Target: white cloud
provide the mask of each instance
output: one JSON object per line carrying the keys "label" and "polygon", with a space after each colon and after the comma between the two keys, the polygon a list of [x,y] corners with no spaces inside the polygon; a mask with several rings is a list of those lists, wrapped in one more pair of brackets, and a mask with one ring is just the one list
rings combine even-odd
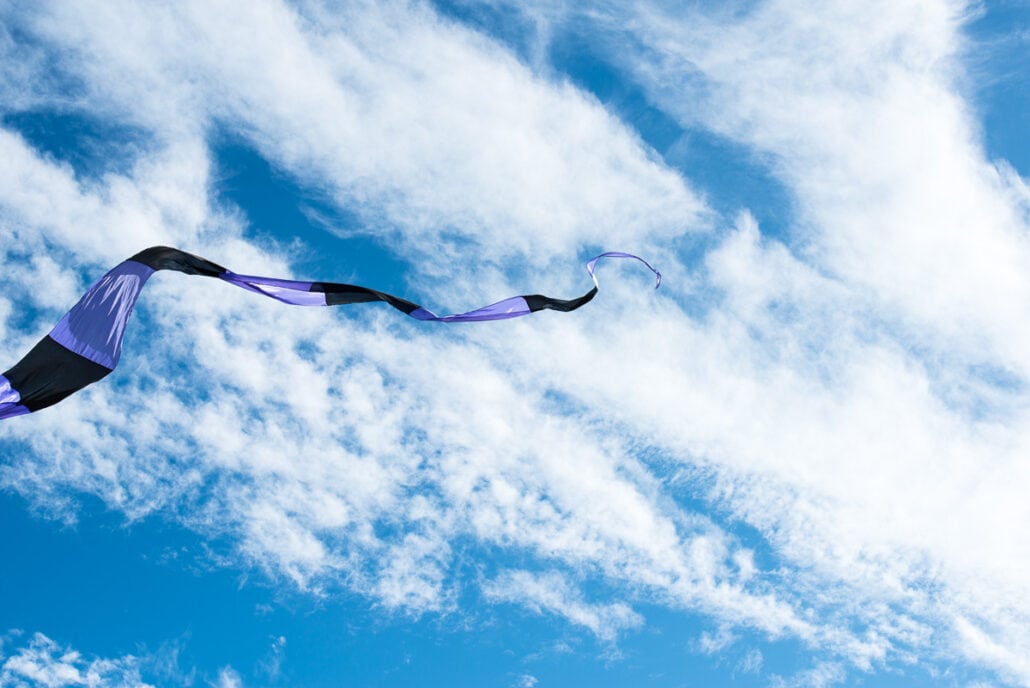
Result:
{"label": "white cloud", "polygon": [[727,626],[722,626],[714,633],[706,631],[702,633],[695,644],[697,650],[705,654],[709,655],[722,652],[738,640],[737,636],[734,635]]}
{"label": "white cloud", "polygon": [[[657,104],[689,127],[705,127],[761,153],[795,197],[797,218],[787,246],[765,237],[747,216],[706,259],[708,281],[723,297],[702,319],[691,323],[674,311],[633,321],[633,343],[613,331],[592,332],[617,354],[584,354],[585,340],[565,357],[545,345],[555,369],[579,361],[613,373],[576,380],[574,398],[607,403],[625,423],[691,464],[699,462],[716,475],[712,496],[762,531],[778,553],[799,566],[796,590],[805,598],[832,601],[827,617],[868,626],[866,645],[844,653],[861,667],[891,658],[930,657],[929,639],[955,639],[945,620],[956,613],[982,616],[992,645],[948,644],[968,658],[1007,668],[1010,681],[1030,682],[1018,657],[1027,655],[1027,606],[1012,603],[1028,597],[1030,554],[1016,524],[1026,521],[1026,378],[1026,212],[1025,183],[1006,164],[985,161],[962,89],[962,3],[823,3],[768,2],[737,14],[637,4],[629,10],[609,5],[589,18],[607,29],[608,56],[633,74]],[[624,360],[648,360],[627,371]]]}
{"label": "white cloud", "polygon": [[216,681],[210,684],[214,688],[242,688],[244,684],[238,672],[230,666],[225,666],[220,670]]}
{"label": "white cloud", "polygon": [[281,678],[282,670],[282,665],[285,659],[285,650],[287,643],[285,636],[278,636],[273,638],[270,647],[266,656],[258,665],[262,672],[267,675],[270,680],[274,682]]}
{"label": "white cloud", "polygon": [[967,617],[959,616],[952,620],[952,624],[958,636],[958,642],[964,653],[998,670],[1007,678],[1015,682],[1030,674],[1030,661],[1020,650],[1021,645],[1011,642],[1014,637],[1026,643],[1027,635],[1026,626],[1017,628],[1009,627],[997,628],[999,619],[1003,624],[1012,624],[1009,619],[995,613],[983,616],[987,619],[983,628]]}
{"label": "white cloud", "polygon": [[385,237],[396,227],[405,233],[393,246],[403,253],[418,249],[430,254],[459,249],[440,239],[456,235],[479,243],[485,256],[567,254],[583,243],[638,243],[645,237],[676,235],[694,226],[702,206],[676,175],[651,158],[632,134],[587,97],[569,87],[541,82],[495,44],[416,5],[358,2],[329,9],[307,2],[298,11],[274,1],[247,4],[197,2],[159,8],[112,2],[99,12],[57,2],[19,20],[59,47],[67,68],[87,83],[85,101],[90,110],[151,128],[165,137],[219,126],[241,133],[267,157],[364,215],[370,230]]}
{"label": "white cloud", "polygon": [[771,685],[775,688],[826,688],[843,683],[847,677],[843,667],[839,664],[830,662],[822,662],[809,669],[801,671],[787,679],[777,675],[772,677]]}
{"label": "white cloud", "polygon": [[756,648],[752,648],[736,665],[734,669],[735,673],[752,674],[757,674],[762,668],[764,660],[763,654]]}
{"label": "white cloud", "polygon": [[[1026,206],[1013,203],[1010,177],[984,159],[968,104],[962,100],[961,22],[968,9],[963,2],[824,3],[817,9],[800,2],[768,2],[727,27],[696,16],[665,21],[660,13],[640,18],[645,42],[666,48],[661,63],[643,62],[640,70],[655,69],[642,79],[657,99],[685,122],[697,121],[772,155],[774,169],[797,196],[799,215],[795,241],[816,264],[878,303],[885,317],[904,329],[907,341],[968,362],[992,361],[1027,374],[1026,350],[1014,343],[1026,339],[1023,317],[1030,295],[1021,267],[1028,258],[1025,245]],[[699,111],[689,93],[699,78],[714,94]]]}
{"label": "white cloud", "polygon": [[70,647],[63,647],[43,634],[36,633],[24,643],[19,642],[21,634],[9,632],[0,648],[4,651],[0,655],[0,685],[15,688],[61,688],[73,686],[136,688],[147,688],[151,686],[140,678],[140,660],[130,654],[117,659],[88,658]]}
{"label": "white cloud", "polygon": [[539,575],[526,571],[503,571],[497,578],[488,582],[483,589],[487,598],[496,601],[508,601],[528,604],[539,611],[559,614],[573,623],[587,628],[605,640],[613,640],[618,632],[641,625],[644,619],[625,604],[591,604],[582,599],[581,594],[558,573]]}

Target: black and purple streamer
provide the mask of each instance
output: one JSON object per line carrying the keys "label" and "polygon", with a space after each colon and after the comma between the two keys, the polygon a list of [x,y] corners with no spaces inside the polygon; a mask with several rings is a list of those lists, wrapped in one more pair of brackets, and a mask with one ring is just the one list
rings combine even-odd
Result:
{"label": "black and purple streamer", "polygon": [[661,274],[639,256],[620,252],[606,252],[590,260],[586,266],[595,286],[579,298],[565,300],[539,295],[515,296],[466,313],[438,316],[417,304],[389,294],[362,286],[325,282],[307,282],[237,274],[206,259],[170,247],[151,247],[120,263],[92,286],[50,332],[20,361],[0,376],[0,419],[26,414],[57,403],[69,395],[101,379],[114,370],[119,361],[125,327],[141,290],[153,273],[159,270],[173,270],[187,274],[212,277],[291,305],[328,306],[381,301],[420,321],[467,322],[510,319],[542,310],[572,311],[591,301],[598,291],[595,267],[600,258],[632,258],[645,264],[657,277],[656,289],[661,282]]}

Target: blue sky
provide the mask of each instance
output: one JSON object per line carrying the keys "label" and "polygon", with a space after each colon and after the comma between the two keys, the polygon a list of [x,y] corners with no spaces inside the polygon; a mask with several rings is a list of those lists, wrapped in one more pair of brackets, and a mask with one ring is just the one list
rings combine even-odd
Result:
{"label": "blue sky", "polygon": [[1030,445],[1030,322],[1027,55],[1030,13],[1024,2],[904,2],[576,3],[451,0],[437,3],[191,2],[149,6],[115,2],[0,4],[0,337],[12,365],[106,269],[150,244],[175,245],[245,273],[360,283],[405,296],[438,312],[460,312],[516,293],[581,294],[590,284],[581,264],[599,250],[636,251],[656,264],[667,278],[659,292],[634,265],[601,265],[599,298],[575,314],[544,313],[518,321],[451,328],[411,322],[383,306],[292,310],[207,280],[164,272],[152,280],[137,307],[117,373],[57,407],[0,423],[0,686],[957,686],[1030,686],[1030,549],[1024,531]]}

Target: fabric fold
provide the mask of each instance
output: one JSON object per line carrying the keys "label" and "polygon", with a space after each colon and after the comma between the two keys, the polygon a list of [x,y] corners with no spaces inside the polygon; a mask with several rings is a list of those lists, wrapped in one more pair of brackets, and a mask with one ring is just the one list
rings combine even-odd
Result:
{"label": "fabric fold", "polygon": [[175,248],[158,246],[140,252],[115,267],[97,281],[47,335],[19,362],[0,376],[0,419],[33,412],[56,403],[73,393],[101,379],[115,369],[120,358],[125,329],[139,294],[155,271],[171,270],[190,275],[213,277],[243,289],[290,305],[307,306],[331,306],[382,301],[416,320],[452,323],[504,320],[523,316],[543,310],[572,311],[588,303],[599,291],[594,267],[601,258],[628,258],[640,261],[657,276],[656,288],[661,282],[661,274],[637,255],[619,252],[605,252],[591,259],[586,266],[595,286],[583,296],[566,300],[536,294],[512,297],[463,313],[439,316],[411,301],[363,286],[328,282],[312,282],[238,274],[206,259]]}

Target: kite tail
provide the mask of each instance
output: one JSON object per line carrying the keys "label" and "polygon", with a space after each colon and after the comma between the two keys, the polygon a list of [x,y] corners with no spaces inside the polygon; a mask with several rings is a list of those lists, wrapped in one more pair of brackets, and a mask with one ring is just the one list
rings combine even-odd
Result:
{"label": "kite tail", "polygon": [[661,274],[639,256],[620,252],[607,252],[593,258],[586,265],[595,287],[581,297],[565,300],[536,294],[513,297],[464,313],[439,316],[415,303],[387,293],[361,286],[327,282],[307,282],[238,274],[206,259],[169,247],[153,247],[140,252],[105,274],[24,358],[0,376],[0,419],[26,414],[49,406],[101,379],[114,370],[120,358],[125,328],[140,292],[152,274],[159,270],[172,270],[191,275],[214,277],[239,287],[291,305],[330,306],[381,301],[419,321],[468,322],[510,319],[542,310],[572,311],[591,301],[599,289],[594,268],[601,258],[631,258],[641,262],[657,275],[656,289],[661,283]]}

